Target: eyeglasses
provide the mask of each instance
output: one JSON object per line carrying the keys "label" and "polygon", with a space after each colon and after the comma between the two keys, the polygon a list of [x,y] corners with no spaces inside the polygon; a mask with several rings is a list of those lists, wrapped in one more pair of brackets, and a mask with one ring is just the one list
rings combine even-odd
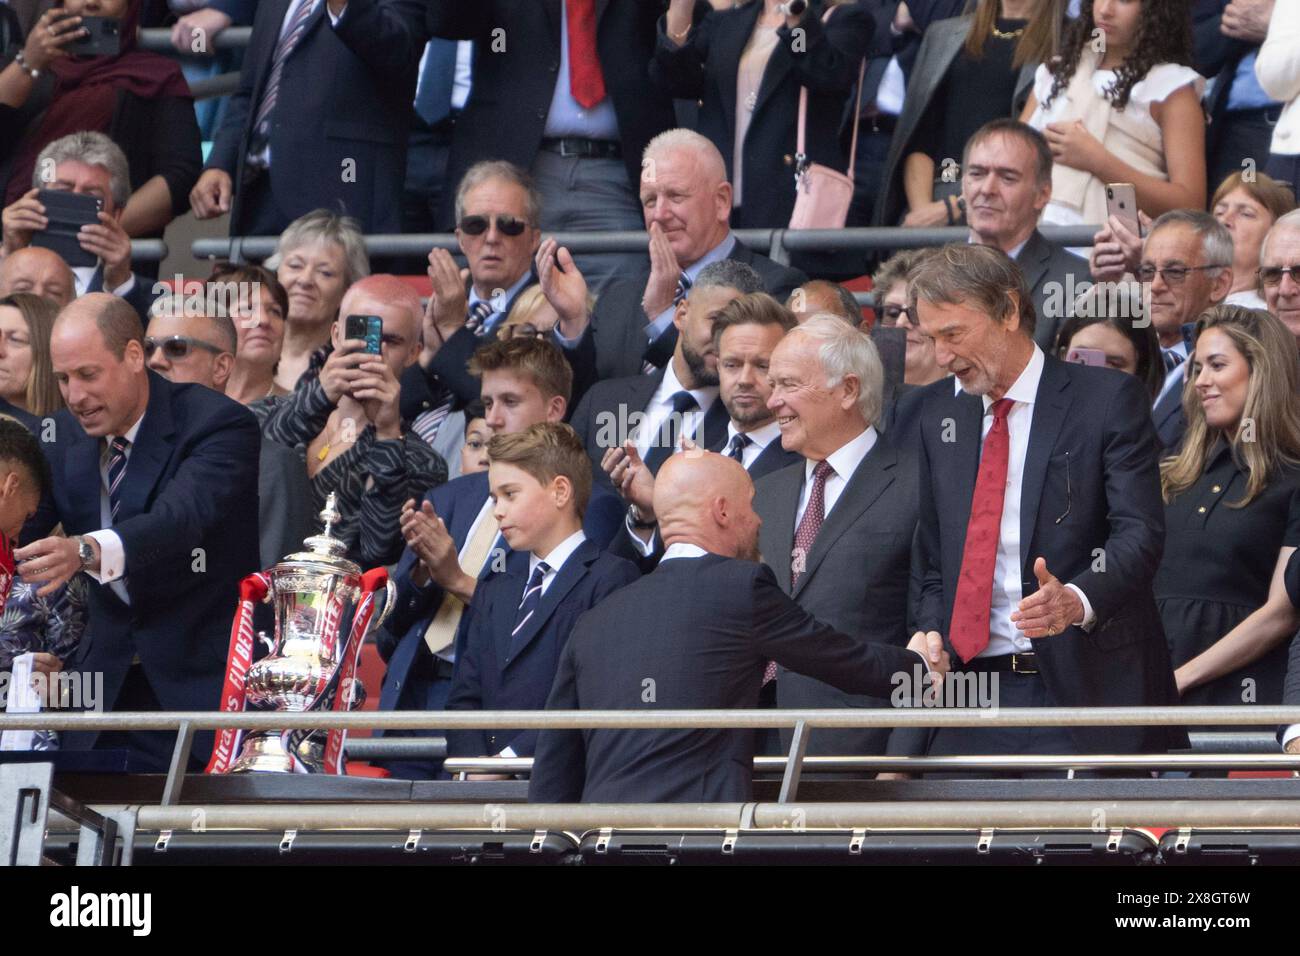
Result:
{"label": "eyeglasses", "polygon": [[1261,283],[1267,287],[1272,287],[1280,284],[1284,275],[1289,275],[1294,283],[1300,284],[1300,264],[1287,267],[1262,267],[1257,270],[1257,275]]}
{"label": "eyeglasses", "polygon": [[891,326],[897,324],[900,318],[904,319],[909,325],[915,324],[907,307],[902,305],[892,304],[877,307],[886,323]]}
{"label": "eyeglasses", "polygon": [[1143,283],[1150,283],[1158,273],[1167,285],[1172,287],[1179,286],[1185,281],[1189,272],[1224,268],[1223,266],[1213,265],[1206,265],[1191,267],[1179,265],[1169,266],[1159,269],[1149,264],[1142,264],[1137,271],[1137,276]]}
{"label": "eyeglasses", "polygon": [[144,338],[144,352],[146,360],[151,359],[155,351],[161,347],[164,357],[171,361],[178,361],[183,360],[189,356],[194,348],[202,348],[214,354],[220,354],[226,350],[213,344],[195,338],[179,335],[175,335],[160,339],[149,337]]}
{"label": "eyeglasses", "polygon": [[[469,215],[462,218],[457,226],[459,230],[471,236],[483,235],[489,228],[492,217],[480,215]],[[516,237],[522,234],[528,226],[526,221],[510,215],[497,215],[495,219],[497,229],[503,234],[510,237]]]}

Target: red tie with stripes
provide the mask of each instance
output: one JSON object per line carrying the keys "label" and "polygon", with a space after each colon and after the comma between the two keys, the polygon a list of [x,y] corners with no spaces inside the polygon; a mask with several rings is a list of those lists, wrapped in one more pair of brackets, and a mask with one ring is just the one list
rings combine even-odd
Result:
{"label": "red tie with stripes", "polygon": [[566,14],[570,92],[574,99],[583,107],[589,109],[601,102],[607,94],[596,45],[596,27],[595,0],[566,0]]}
{"label": "red tie with stripes", "polygon": [[1009,435],[1006,418],[1014,402],[1004,398],[992,404],[993,423],[984,443],[972,502],[953,608],[949,637],[954,649],[963,661],[970,661],[988,646],[991,598],[1007,477],[1009,453]]}

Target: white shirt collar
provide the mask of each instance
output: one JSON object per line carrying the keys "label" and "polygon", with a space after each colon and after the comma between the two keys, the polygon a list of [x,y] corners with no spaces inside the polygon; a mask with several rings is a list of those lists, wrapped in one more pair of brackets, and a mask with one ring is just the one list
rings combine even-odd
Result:
{"label": "white shirt collar", "polygon": [[[780,431],[778,423],[774,420],[763,426],[745,433],[750,440],[761,452],[774,440],[779,440]],[[724,451],[730,447],[731,442],[739,432],[734,423],[729,420],[727,438]]]}
{"label": "white shirt collar", "polygon": [[586,539],[585,533],[580,529],[561,542],[551,552],[544,556],[539,556],[534,553],[530,553],[529,577],[534,571],[543,560],[551,570],[551,574],[557,573],[568,559]]}
{"label": "white shirt collar", "polygon": [[[1025,368],[1003,397],[1019,403],[1032,404],[1035,400],[1045,363],[1045,357],[1041,348],[1035,342],[1030,359]],[[982,395],[984,410],[987,414],[994,401],[988,395]],[[961,381],[954,376],[953,381],[955,390],[954,394],[961,394]]]}
{"label": "white shirt collar", "polygon": [[[142,414],[136,421],[121,437],[125,438],[128,443],[127,453],[128,457],[133,450],[135,445],[137,436],[145,416]],[[111,441],[117,435],[108,435],[103,438],[105,453],[111,446]]]}
{"label": "white shirt collar", "polygon": [[696,399],[700,413],[706,413],[718,395],[718,386],[712,386],[695,389],[686,389],[676,375],[671,358],[665,366],[664,376],[659,391],[659,401],[665,404],[670,404],[672,396],[683,390],[688,391]]}
{"label": "white shirt collar", "polygon": [[677,542],[668,546],[660,560],[660,563],[676,558],[697,558],[710,554],[707,550],[693,543],[685,542]]}
{"label": "white shirt collar", "polygon": [[[877,433],[873,426],[868,426],[863,432],[828,456],[825,460],[829,463],[835,475],[847,482],[877,441]],[[805,463],[805,482],[811,482],[817,462],[808,458]]]}
{"label": "white shirt collar", "polygon": [[494,315],[504,312],[517,294],[532,277],[531,271],[526,271],[520,278],[499,297],[485,298],[479,295],[473,283],[471,283],[467,306],[470,310],[479,302],[486,301],[492,306]]}

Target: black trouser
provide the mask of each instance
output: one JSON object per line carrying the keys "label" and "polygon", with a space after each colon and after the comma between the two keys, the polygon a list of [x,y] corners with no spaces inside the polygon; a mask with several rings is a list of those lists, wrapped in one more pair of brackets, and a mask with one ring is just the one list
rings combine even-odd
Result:
{"label": "black trouser", "polygon": [[1262,170],[1267,165],[1273,132],[1281,107],[1224,112],[1221,122],[1221,128],[1216,135],[1212,152],[1207,158],[1207,202],[1218,187],[1229,175],[1243,171],[1243,161],[1252,160],[1255,168]]}
{"label": "black trouser", "polygon": [[[95,750],[126,750],[130,758],[130,771],[135,772],[153,772],[164,773],[168,771],[176,740],[176,733],[171,731],[109,731],[99,735],[94,745]],[[117,712],[156,712],[164,709],[150,685],[140,664],[132,664],[128,670],[111,711]],[[191,754],[188,770],[201,771],[204,765],[199,755],[199,748],[195,747]]]}

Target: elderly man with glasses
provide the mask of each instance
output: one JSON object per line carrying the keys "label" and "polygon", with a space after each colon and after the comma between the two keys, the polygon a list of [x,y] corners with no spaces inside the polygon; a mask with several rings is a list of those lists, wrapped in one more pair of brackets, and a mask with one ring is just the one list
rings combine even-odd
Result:
{"label": "elderly man with glasses", "polygon": [[1267,234],[1261,247],[1260,264],[1258,276],[1269,311],[1283,322],[1300,343],[1300,209],[1280,217]]}
{"label": "elderly man with glasses", "polygon": [[1154,404],[1153,415],[1157,435],[1166,449],[1174,448],[1180,442],[1185,426],[1181,400],[1186,360],[1190,353],[1190,334],[1197,317],[1207,309],[1224,301],[1232,286],[1233,241],[1227,229],[1205,211],[1177,210],[1164,214],[1154,221],[1144,242],[1137,275],[1144,285],[1144,305],[1158,336],[1166,368],[1166,381]]}

